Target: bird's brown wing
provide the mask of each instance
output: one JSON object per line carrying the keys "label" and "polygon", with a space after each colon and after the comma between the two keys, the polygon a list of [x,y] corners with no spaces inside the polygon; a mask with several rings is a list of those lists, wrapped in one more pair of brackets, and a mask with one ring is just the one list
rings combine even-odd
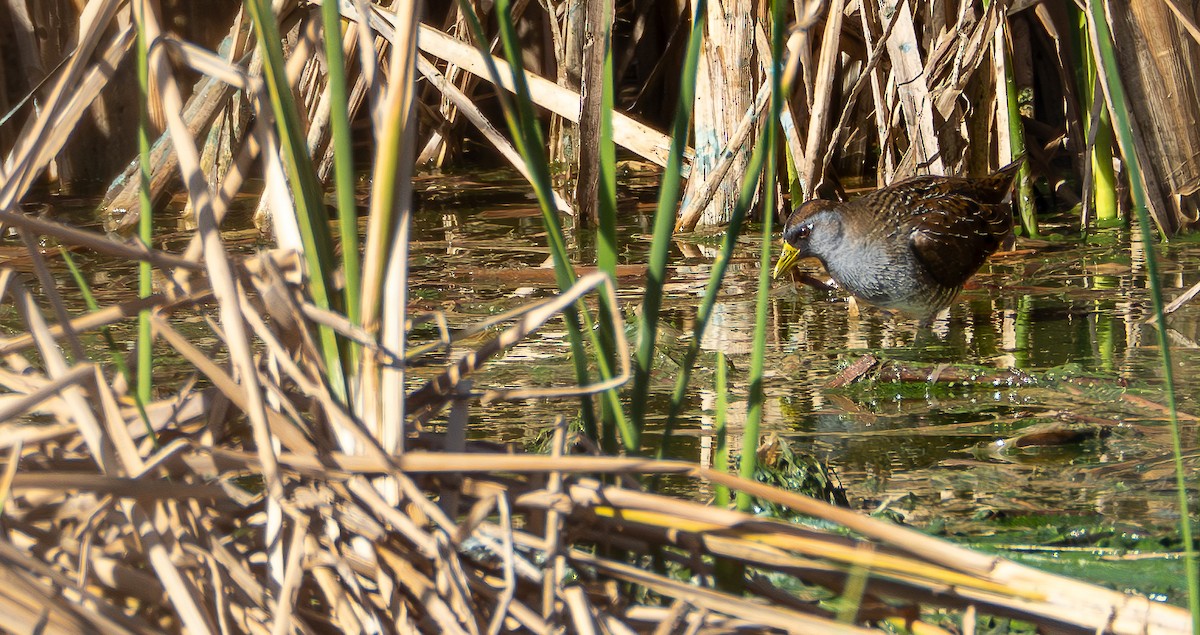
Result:
{"label": "bird's brown wing", "polygon": [[944,197],[949,193],[944,182],[947,177],[933,176],[917,176],[888,187],[879,189],[851,201],[851,205],[874,211],[872,213],[881,217],[893,217],[900,223],[904,223],[910,218],[924,214],[925,203],[933,199]]}
{"label": "bird's brown wing", "polygon": [[914,214],[920,213],[919,208],[922,202],[929,202],[950,197],[964,197],[989,205],[1001,203],[1012,188],[1014,179],[1024,159],[1019,159],[989,175],[981,177],[929,176],[918,176],[899,182],[868,195],[863,198],[880,199],[872,203],[878,208],[883,202],[898,202]]}
{"label": "bird's brown wing", "polygon": [[916,257],[925,264],[932,277],[941,285],[956,288],[966,282],[995,250],[1011,228],[1011,212],[1005,205],[982,205],[973,199],[957,196],[927,199],[919,207],[921,212],[915,220],[910,237],[910,244]]}

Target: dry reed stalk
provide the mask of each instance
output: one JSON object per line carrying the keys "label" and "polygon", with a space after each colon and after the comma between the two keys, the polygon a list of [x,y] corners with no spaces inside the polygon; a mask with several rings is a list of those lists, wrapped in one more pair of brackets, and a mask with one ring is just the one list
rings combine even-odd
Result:
{"label": "dry reed stalk", "polygon": [[101,60],[88,65],[108,31],[107,27],[121,4],[116,0],[96,1],[87,4],[80,12],[78,36],[73,54],[68,56],[55,75],[49,93],[42,99],[40,114],[28,120],[18,136],[14,147],[6,158],[3,170],[6,182],[4,190],[25,191],[49,164],[66,142],[68,136],[87,108],[97,97],[100,89],[115,72],[118,62],[128,49],[133,40],[132,28],[128,25],[117,30],[110,38]]}
{"label": "dry reed stalk", "polygon": [[[418,155],[416,163],[421,166],[443,167],[450,156],[461,152],[462,138],[453,136],[456,127],[460,127],[458,104],[446,94],[439,99],[438,113],[442,118],[430,133],[428,138]],[[446,81],[459,93],[468,99],[473,99],[481,77],[466,71],[453,63],[446,63],[445,74]],[[470,45],[469,25],[456,1],[450,9],[442,32],[460,39]],[[555,59],[561,59],[563,49],[561,29],[558,19],[547,19]],[[531,0],[515,0],[510,9],[514,20],[521,20]],[[498,34],[487,45],[487,50],[495,52],[500,43]],[[476,14],[482,14],[482,6],[475,6]]]}
{"label": "dry reed stalk", "polygon": [[[808,129],[805,137],[806,143],[804,154],[796,159],[798,176],[804,198],[813,198],[824,171],[824,165],[818,164],[818,157],[824,157],[825,153],[818,151],[829,139],[828,123],[834,83],[835,64],[840,52],[845,0],[832,0],[827,9],[825,26],[821,41],[816,74],[806,92],[810,97],[808,104]],[[852,103],[845,106],[846,111],[852,109]]]}
{"label": "dry reed stalk", "polygon": [[1200,44],[1194,41],[1196,12],[1185,13],[1177,3],[1176,2],[1106,4],[1105,13],[1114,39],[1132,44],[1117,48],[1119,68],[1105,70],[1118,73],[1126,87],[1137,152],[1143,168],[1149,210],[1163,235],[1170,235],[1200,219],[1200,162],[1195,158],[1200,152],[1200,134],[1194,124],[1200,110],[1200,99],[1195,86],[1195,68],[1200,59]]}
{"label": "dry reed stalk", "polygon": [[[207,74],[198,87],[187,100],[184,116],[193,137],[199,136],[210,126],[224,108],[228,108],[229,97],[233,94],[232,87]],[[114,225],[114,230],[120,230],[136,226],[140,213],[137,202],[139,194],[140,182],[136,177],[140,167],[136,161],[128,166],[105,195],[101,207],[120,218]],[[176,176],[177,160],[164,134],[153,146],[151,157],[151,201],[157,201],[168,193],[167,187]]]}
{"label": "dry reed stalk", "polygon": [[[414,431],[403,436],[407,452],[330,394],[309,329],[318,319],[363,342],[375,363],[393,365],[457,344],[447,335],[406,348],[308,305],[293,254],[237,259],[227,253],[216,228],[257,150],[249,145],[218,189],[210,186],[184,119],[177,81],[160,47],[151,59],[183,177],[201,224],[185,257],[137,247],[13,211],[64,139],[53,127],[75,120],[82,106],[58,94],[28,129],[48,146],[20,145],[10,156],[0,190],[0,218],[21,229],[38,276],[49,279],[38,238],[53,236],[66,245],[157,264],[174,276],[168,293],[74,317],[60,295],[31,292],[12,269],[0,269],[0,299],[12,303],[27,333],[1,342],[0,383],[8,393],[0,404],[0,448],[6,449],[0,480],[0,630],[53,632],[414,632],[493,633],[509,631],[671,632],[677,629],[811,630],[855,632],[941,606],[1019,617],[1046,627],[1133,633],[1185,633],[1189,618],[1176,608],[1046,574],[801,496],[683,462],[566,453],[587,443],[572,441],[559,419],[550,456],[534,456]],[[514,324],[475,350],[454,357],[413,398],[423,410],[400,420],[413,426],[452,402],[459,436],[474,399],[535,399],[609,389],[621,382],[475,393],[467,383],[489,358],[520,342],[592,290],[617,312],[610,281],[592,274],[566,293],[499,318]],[[122,380],[109,377],[74,340],[149,306],[156,337],[210,386],[198,391],[191,380],[166,388],[146,409],[158,439],[150,439]],[[721,484],[849,529],[854,539],[640,490],[635,476],[670,474],[688,485]],[[863,606],[885,607],[846,623],[783,588],[780,579],[824,586],[836,594],[862,581]],[[756,598],[712,588],[712,570],[721,559],[747,566]],[[229,62],[180,46],[189,65],[210,67],[251,92],[263,90]],[[117,4],[96,0],[88,4],[82,41],[97,43]],[[392,64],[387,100],[403,113],[415,67]],[[85,53],[67,76],[103,78],[102,63],[88,69]],[[445,318],[400,315],[396,329]],[[502,323],[492,318],[465,330],[468,336]],[[654,552],[667,564],[660,570],[646,565]],[[60,343],[66,339],[75,359],[67,360]],[[621,593],[621,582],[647,594]],[[160,33],[150,11],[151,37]]]}
{"label": "dry reed stalk", "polygon": [[[634,152],[657,165],[665,167],[669,141],[663,134],[619,112],[613,112],[614,143]],[[488,80],[488,73],[477,49],[422,24],[420,44],[421,51],[433,57],[451,62],[483,79]],[[573,122],[579,118],[579,94],[528,72],[526,76],[533,101],[538,105]],[[511,72],[506,62],[498,58],[493,58],[507,89],[511,90]],[[391,27],[387,22],[378,25],[372,24],[386,37],[390,37]]]}
{"label": "dry reed stalk", "polygon": [[760,120],[769,103],[770,93],[770,84],[764,84],[759,90],[751,107],[744,115],[736,128],[729,137],[727,145],[719,154],[720,159],[713,165],[705,176],[705,181],[686,201],[679,212],[674,231],[691,231],[700,223],[706,210],[723,184],[730,170],[738,164],[741,156],[749,153],[744,151],[756,121]]}
{"label": "dry reed stalk", "polygon": [[[699,63],[695,80],[695,94],[692,119],[695,144],[690,174],[695,173],[698,178],[689,178],[683,200],[688,200],[699,195],[728,148],[734,147],[730,142],[746,112],[752,111],[757,86],[763,82],[763,74],[759,69],[763,62],[755,63],[755,25],[757,20],[752,3],[748,0],[727,0],[723,2],[711,2],[704,5],[705,36],[701,42]],[[749,165],[750,154],[734,152],[731,159],[735,177],[718,181],[711,202],[703,208],[699,222],[707,227],[728,224],[739,196],[742,176]]]}
{"label": "dry reed stalk", "polygon": [[[568,619],[578,627],[592,627],[597,620],[636,629],[722,615],[746,627],[854,629],[787,609],[685,584],[580,547],[617,536],[723,558],[836,585],[847,565],[835,554],[858,557],[847,539],[646,493],[607,487],[572,474],[673,472],[721,482],[851,526],[880,542],[857,566],[868,568],[876,581],[868,590],[930,604],[964,605],[1089,626],[1083,615],[1057,608],[1099,598],[1130,599],[986,557],[974,565],[941,541],[685,463],[597,457],[416,453],[364,462],[362,457],[338,457],[331,446],[279,438],[302,453],[277,457],[288,535],[283,583],[276,593],[263,584],[262,513],[265,491],[233,484],[236,475],[262,475],[261,453],[229,451],[202,441],[203,429],[179,420],[169,460],[143,461],[149,468],[126,477],[60,471],[42,458],[63,453],[30,446],[10,480],[8,513],[15,520],[2,543],[33,544],[82,520],[69,511],[81,497],[118,498],[131,514],[144,505],[153,505],[198,562],[208,563],[163,590],[178,603],[188,596],[223,612],[207,619],[264,629],[285,624],[350,628],[363,622],[394,623],[397,598],[416,627],[461,632],[495,632],[509,619],[543,633],[548,620]],[[597,587],[553,584],[569,569],[640,584],[676,601],[677,611],[661,614],[598,602]],[[41,566],[90,563],[90,572],[64,570],[65,575],[82,575],[107,593],[126,597],[146,615],[157,596],[100,574],[108,559],[81,554]],[[455,491],[473,510],[460,521],[440,515],[420,491],[435,493],[448,484],[435,474],[470,474]],[[1171,626],[1179,611],[1147,603],[1123,609],[1114,602],[1112,614],[1139,627]],[[81,537],[93,544],[114,543],[114,532],[137,531],[118,517],[103,512]],[[380,475],[413,482],[399,507],[385,502],[365,478]],[[535,537],[515,529],[513,514],[532,520],[542,514],[562,514],[562,520],[545,523],[548,536]],[[71,421],[54,444],[67,450],[79,470],[90,450],[68,440],[79,434]],[[342,608],[323,616],[294,604],[304,588]],[[207,592],[184,581],[202,572],[216,596],[204,601],[194,594]],[[922,553],[964,573],[949,573],[902,554]],[[216,383],[234,403],[243,399],[243,391],[227,379]],[[125,547],[123,568],[153,554]],[[533,562],[546,558],[559,573],[547,579]],[[321,572],[335,569],[348,586],[341,590]],[[527,607],[546,603],[566,611],[551,610],[539,618]],[[68,619],[68,608],[45,602],[57,619]],[[83,544],[61,543],[58,548],[74,554]],[[214,441],[230,448],[242,444],[228,437]],[[184,507],[161,506],[155,500],[183,501]],[[326,564],[300,570],[299,559]],[[131,440],[143,432],[125,420]],[[99,627],[101,617],[89,614],[85,625]],[[487,519],[492,508],[501,511],[498,524]],[[208,535],[191,536],[186,527],[203,528]],[[553,543],[574,536],[561,552]],[[400,596],[378,596],[389,589],[403,590]],[[104,408],[104,418],[128,417]],[[1129,618],[1129,610],[1146,611],[1142,618]],[[250,568],[231,554],[246,554]],[[538,474],[558,475],[547,484]],[[1089,616],[1110,615],[1097,607]],[[288,396],[287,384],[273,387]],[[1041,590],[1027,590],[1036,579]]]}
{"label": "dry reed stalk", "polygon": [[[26,446],[12,478],[6,516],[12,518],[0,546],[41,545],[40,535],[69,534],[80,521],[78,501],[108,499],[133,513],[145,506],[153,507],[191,562],[167,597],[195,597],[213,623],[238,624],[237,630],[280,627],[355,629],[367,623],[390,624],[405,614],[415,628],[469,633],[505,631],[519,624],[538,633],[565,619],[576,626],[641,629],[696,621],[758,627],[858,630],[799,610],[804,604],[769,605],[689,584],[603,556],[586,545],[624,536],[613,544],[640,550],[655,544],[691,558],[720,557],[836,586],[849,570],[839,551],[872,572],[868,592],[930,605],[969,606],[1090,627],[1092,618],[1061,608],[1103,598],[1125,602],[1109,607],[1120,620],[1131,620],[1129,610],[1145,611],[1137,627],[1171,629],[1180,612],[1158,604],[1127,605],[1131,599],[983,556],[975,565],[938,540],[839,510],[790,494],[683,463],[598,457],[409,452],[399,457],[340,457],[328,442],[312,444],[279,438],[302,453],[277,456],[285,526],[283,583],[277,591],[263,583],[266,559],[262,541],[264,489],[235,484],[262,472],[261,455],[233,437],[203,442],[204,426],[177,420],[169,460],[141,461],[151,467],[129,476],[99,476],[80,470],[90,452],[69,420],[67,426],[57,439]],[[719,482],[849,525],[877,540],[875,548],[861,553],[848,539],[634,490],[601,486],[585,475],[666,471]],[[59,569],[63,581],[82,574],[89,584],[136,607],[132,621],[145,630],[157,596],[99,573],[113,558],[80,552],[83,542],[61,542],[58,548],[71,556],[37,566]],[[651,607],[613,605],[594,583],[560,586],[566,570],[632,582],[675,600],[675,611],[654,612]],[[117,568],[128,568],[151,554],[120,538],[137,530],[102,505],[80,537],[94,545],[124,543]],[[383,500],[368,479],[383,475],[409,483],[398,506]],[[470,511],[460,518],[446,517],[425,498],[427,494],[450,495],[449,485]],[[41,603],[59,621],[76,615],[70,604]],[[529,535],[517,527],[545,515],[545,535]],[[322,614],[295,602],[298,597],[327,601],[332,609]],[[243,399],[242,389],[225,379],[217,385],[235,403]],[[75,469],[64,473],[49,457],[70,458]],[[83,624],[99,629],[102,617],[85,613]],[[288,399],[295,398],[287,383],[272,387]],[[145,432],[123,420],[133,441]],[[467,475],[457,486],[437,474]],[[103,417],[127,417],[105,407]],[[539,617],[531,606],[552,607]],[[88,563],[90,573],[69,568]],[[14,616],[2,626],[20,627]]]}
{"label": "dry reed stalk", "polygon": [[[421,55],[417,61],[419,71],[431,84],[442,93],[444,102],[451,104],[456,108],[455,112],[463,115],[471,124],[475,126],[512,167],[528,181],[531,179],[530,175],[523,159],[508,140],[491,124],[475,104]],[[554,202],[557,210],[570,216],[574,214],[572,207],[555,191]]]}
{"label": "dry reed stalk", "polygon": [[[868,593],[930,605],[964,606],[1093,627],[1092,616],[1114,614],[1126,624],[1170,629],[1179,612],[1018,567],[990,557],[972,559],[937,540],[686,463],[563,455],[561,423],[554,457],[409,452],[400,457],[340,455],[317,426],[348,425],[329,399],[311,401],[326,413],[298,429],[299,410],[269,411],[269,434],[287,449],[273,457],[281,490],[283,575],[277,588],[267,582],[264,488],[236,484],[263,475],[262,456],[246,436],[211,436],[201,408],[165,424],[176,440],[156,452],[131,412],[116,407],[122,390],[105,388],[97,405],[76,399],[71,408],[52,410],[61,420],[55,436],[7,444],[21,460],[8,463],[5,548],[68,555],[39,564],[86,583],[61,583],[66,597],[97,597],[84,589],[92,586],[134,608],[134,630],[152,628],[145,620],[168,597],[178,617],[201,631],[204,624],[238,624],[238,630],[302,625],[352,629],[369,623],[392,624],[404,614],[414,627],[466,632],[498,632],[519,624],[538,633],[565,619],[579,627],[644,629],[687,623],[738,624],[746,628],[807,624],[813,628],[851,628],[798,612],[803,603],[785,602],[769,609],[754,601],[702,588],[601,556],[587,545],[620,537],[613,546],[637,552],[658,544],[683,564],[717,556],[838,588],[853,566],[871,571]],[[600,486],[585,475],[672,473],[723,483],[850,526],[877,542],[873,549],[860,553],[847,539],[633,490]],[[560,585],[569,570],[638,583],[674,600],[675,610],[655,613],[652,607],[614,605],[593,585]],[[160,319],[155,326],[169,344],[194,363],[237,408],[246,408],[244,389]],[[26,408],[50,394],[98,390],[93,365],[63,371],[60,384],[24,380],[31,395]],[[258,375],[281,405],[313,393],[304,369],[293,364],[283,376]],[[59,620],[81,619],[87,627],[102,628],[104,615],[78,611],[72,601],[32,600]],[[103,436],[119,442],[104,452],[122,459],[103,475],[85,467]],[[469,511],[460,519],[443,515],[425,496],[450,496],[450,486]],[[403,483],[399,505],[384,501],[369,480],[383,475]],[[276,357],[286,356],[273,325],[251,318],[253,329]],[[50,332],[33,313],[27,314],[43,355],[50,354]],[[81,413],[94,410],[106,433],[80,431]],[[332,609],[323,615],[296,603],[298,598],[324,598]],[[135,573],[140,562],[159,562],[162,581]],[[150,520],[150,512],[167,533],[148,534],[131,521]],[[544,536],[527,534],[517,528],[543,516]],[[1063,610],[1086,599],[1096,608],[1085,616]],[[46,551],[49,535],[78,536]],[[467,474],[457,486],[437,474]],[[119,553],[84,546],[124,544]],[[241,287],[236,291],[248,315],[252,306]],[[19,628],[20,610],[2,626]],[[181,558],[190,564],[181,569],[166,564]]]}
{"label": "dry reed stalk", "polygon": [[[743,155],[749,156],[746,144],[769,103],[770,91],[769,82],[760,86],[753,102],[730,135],[726,145],[718,155],[720,159],[710,170],[701,185],[694,188],[689,184],[690,192],[679,212],[675,227],[677,232],[694,230],[701,222],[707,209],[721,187],[728,185],[725,181],[729,171],[736,165],[744,164]],[[807,33],[819,16],[816,11],[818,3],[808,3],[810,13],[792,27],[792,33],[787,43],[788,61],[783,81],[785,93],[797,74],[796,68],[808,40]],[[784,99],[780,122],[787,145],[797,163],[804,164],[806,155],[797,132],[790,102]],[[771,56],[768,40],[761,24],[757,24],[755,30],[755,44],[761,67]]]}

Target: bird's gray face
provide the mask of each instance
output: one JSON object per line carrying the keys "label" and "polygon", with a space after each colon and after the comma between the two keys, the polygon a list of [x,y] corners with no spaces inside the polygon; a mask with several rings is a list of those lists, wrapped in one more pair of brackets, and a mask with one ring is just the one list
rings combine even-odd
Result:
{"label": "bird's gray face", "polygon": [[843,230],[841,214],[837,211],[837,203],[823,200],[813,200],[805,203],[792,214],[785,225],[783,235],[784,247],[773,273],[775,278],[794,267],[801,258],[816,257],[824,261],[827,256],[835,251],[841,239]]}

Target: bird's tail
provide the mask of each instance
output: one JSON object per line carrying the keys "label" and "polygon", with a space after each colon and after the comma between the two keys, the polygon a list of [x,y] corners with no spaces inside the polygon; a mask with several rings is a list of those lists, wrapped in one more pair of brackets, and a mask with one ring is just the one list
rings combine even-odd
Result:
{"label": "bird's tail", "polygon": [[972,181],[972,189],[971,196],[982,203],[991,204],[998,204],[1004,201],[1011,189],[1015,178],[1019,170],[1026,160],[1023,154],[1009,164],[1001,168],[992,174]]}

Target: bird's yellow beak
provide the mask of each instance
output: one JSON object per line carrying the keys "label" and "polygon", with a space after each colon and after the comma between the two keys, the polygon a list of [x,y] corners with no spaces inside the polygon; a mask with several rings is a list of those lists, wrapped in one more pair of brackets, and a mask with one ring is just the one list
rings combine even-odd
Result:
{"label": "bird's yellow beak", "polygon": [[782,274],[792,269],[800,259],[800,251],[785,241],[782,252],[773,270],[772,278],[776,279]]}

